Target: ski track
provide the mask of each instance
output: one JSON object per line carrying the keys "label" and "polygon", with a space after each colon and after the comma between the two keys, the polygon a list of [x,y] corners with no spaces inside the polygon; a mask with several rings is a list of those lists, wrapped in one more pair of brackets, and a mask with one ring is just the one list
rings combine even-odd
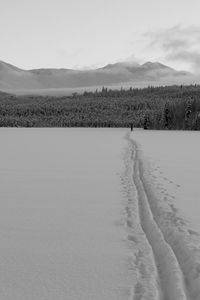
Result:
{"label": "ski track", "polygon": [[126,217],[127,221],[128,239],[132,244],[133,260],[134,265],[137,270],[137,281],[131,292],[130,299],[135,300],[200,300],[200,242],[198,246],[193,235],[190,235],[183,227],[177,226],[179,218],[172,206],[168,205],[168,208],[162,206],[162,202],[154,192],[152,185],[149,181],[140,155],[140,150],[135,142],[131,138],[128,133],[126,136],[129,146],[125,155],[125,163],[126,167],[125,176],[127,194]]}

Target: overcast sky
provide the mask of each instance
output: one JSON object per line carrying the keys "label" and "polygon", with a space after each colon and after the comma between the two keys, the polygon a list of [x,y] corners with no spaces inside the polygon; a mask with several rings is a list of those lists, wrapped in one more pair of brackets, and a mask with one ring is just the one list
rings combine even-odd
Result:
{"label": "overcast sky", "polygon": [[194,0],[78,0],[0,0],[1,15],[0,20],[0,59],[25,69],[44,67],[82,68],[87,67],[97,67],[123,60],[135,60],[141,63],[147,61],[159,61],[179,69],[200,70],[200,0]]}

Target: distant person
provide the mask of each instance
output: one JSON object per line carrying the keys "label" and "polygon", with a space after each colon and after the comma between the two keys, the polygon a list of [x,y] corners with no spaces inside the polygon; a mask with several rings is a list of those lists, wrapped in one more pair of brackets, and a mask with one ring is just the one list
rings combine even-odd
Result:
{"label": "distant person", "polygon": [[131,131],[133,131],[133,123],[131,123]]}

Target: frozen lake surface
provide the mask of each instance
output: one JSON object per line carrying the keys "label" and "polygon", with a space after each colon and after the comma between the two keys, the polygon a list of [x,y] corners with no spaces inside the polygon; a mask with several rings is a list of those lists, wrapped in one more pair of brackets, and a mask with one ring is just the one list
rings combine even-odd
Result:
{"label": "frozen lake surface", "polygon": [[[141,276],[140,285],[143,280],[142,288],[145,285],[146,295],[141,299],[200,300],[200,221],[199,217],[200,207],[200,192],[199,188],[200,166],[200,132],[166,131],[150,131],[136,130],[128,137],[130,150],[132,153],[131,158],[133,166],[133,178],[132,187],[136,189],[136,195],[131,198],[137,199],[137,203],[139,212],[139,222],[141,225],[151,252],[149,262],[152,258],[151,264],[154,271],[153,275],[149,276],[151,282],[147,291],[148,284],[145,283],[142,276]],[[155,292],[149,294],[150,289]],[[145,272],[140,269],[141,274]]]}
{"label": "frozen lake surface", "polygon": [[151,131],[137,130],[132,133],[132,139],[135,140],[142,150],[144,155],[151,167],[151,174],[154,178],[156,188],[160,190],[166,197],[170,198],[185,216],[188,221],[191,222],[191,226],[194,227],[200,234],[200,132],[196,131]]}
{"label": "frozen lake surface", "polygon": [[199,205],[200,145],[199,132],[172,132],[135,130],[131,133],[125,129],[31,129],[8,128],[0,130],[1,147],[0,154],[0,300],[79,300],[200,300],[200,236]]}
{"label": "frozen lake surface", "polygon": [[77,129],[0,129],[1,146],[0,151],[0,246],[0,300],[50,299],[55,300],[95,300],[113,300],[126,298],[129,279],[127,271],[127,256],[128,250],[124,241],[124,227],[119,225],[122,217],[122,197],[119,172],[123,169],[123,152],[126,142],[123,138],[125,130]]}

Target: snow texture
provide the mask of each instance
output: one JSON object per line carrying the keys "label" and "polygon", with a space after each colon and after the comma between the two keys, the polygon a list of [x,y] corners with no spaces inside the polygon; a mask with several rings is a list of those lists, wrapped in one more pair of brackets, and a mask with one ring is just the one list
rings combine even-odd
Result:
{"label": "snow texture", "polygon": [[200,223],[198,218],[200,193],[198,188],[199,156],[199,133],[191,132],[171,132],[135,130],[131,133],[124,129],[0,129],[1,146],[0,151],[0,287],[0,299],[5,300],[65,300],[188,300],[200,300]]}
{"label": "snow texture", "polygon": [[133,279],[127,271],[129,252],[125,242],[125,231],[121,224],[122,212],[122,198],[120,177],[119,173],[123,167],[122,152],[127,143],[123,138],[125,130],[79,129],[36,129],[9,128],[0,130],[1,147],[0,152],[0,274],[0,300],[79,300],[116,300],[127,299],[130,287]]}
{"label": "snow texture", "polygon": [[[129,141],[133,167],[133,183],[137,191],[138,204],[140,219],[140,223],[147,240],[150,244],[158,276],[158,293],[161,292],[157,299],[167,299],[172,300],[185,299],[196,300],[200,299],[200,235],[188,227],[191,223],[187,222],[186,211],[184,217],[176,206],[176,199],[172,200],[168,195],[162,193],[155,185],[155,180],[159,184],[159,176],[157,179],[153,168],[149,165],[150,157],[154,156],[154,169],[156,162],[155,151],[152,155],[151,143],[155,142],[154,149],[157,147],[157,159],[162,159],[162,153],[158,145],[160,142],[163,147],[163,136],[167,139],[168,145],[165,150],[167,156],[169,144],[171,146],[173,141],[173,150],[176,146],[181,145],[180,139],[183,139],[186,144],[197,136],[193,133],[186,139],[187,135],[181,132],[177,133],[170,132],[166,133],[135,131],[130,138],[126,136]],[[198,158],[186,151],[185,153],[191,157],[190,166],[191,168],[195,166]],[[175,169],[178,163],[173,159],[178,155],[175,152],[174,157],[170,156]],[[190,182],[183,182],[181,175],[178,179],[190,189]],[[150,296],[144,297],[144,293],[140,293],[141,299],[151,299]],[[189,200],[183,196],[181,202],[186,202]],[[166,172],[163,167],[162,174]],[[176,136],[176,142],[174,139],[174,133]],[[149,145],[145,139],[149,139]],[[138,139],[141,143],[139,146]],[[196,186],[197,191],[199,186]]]}

